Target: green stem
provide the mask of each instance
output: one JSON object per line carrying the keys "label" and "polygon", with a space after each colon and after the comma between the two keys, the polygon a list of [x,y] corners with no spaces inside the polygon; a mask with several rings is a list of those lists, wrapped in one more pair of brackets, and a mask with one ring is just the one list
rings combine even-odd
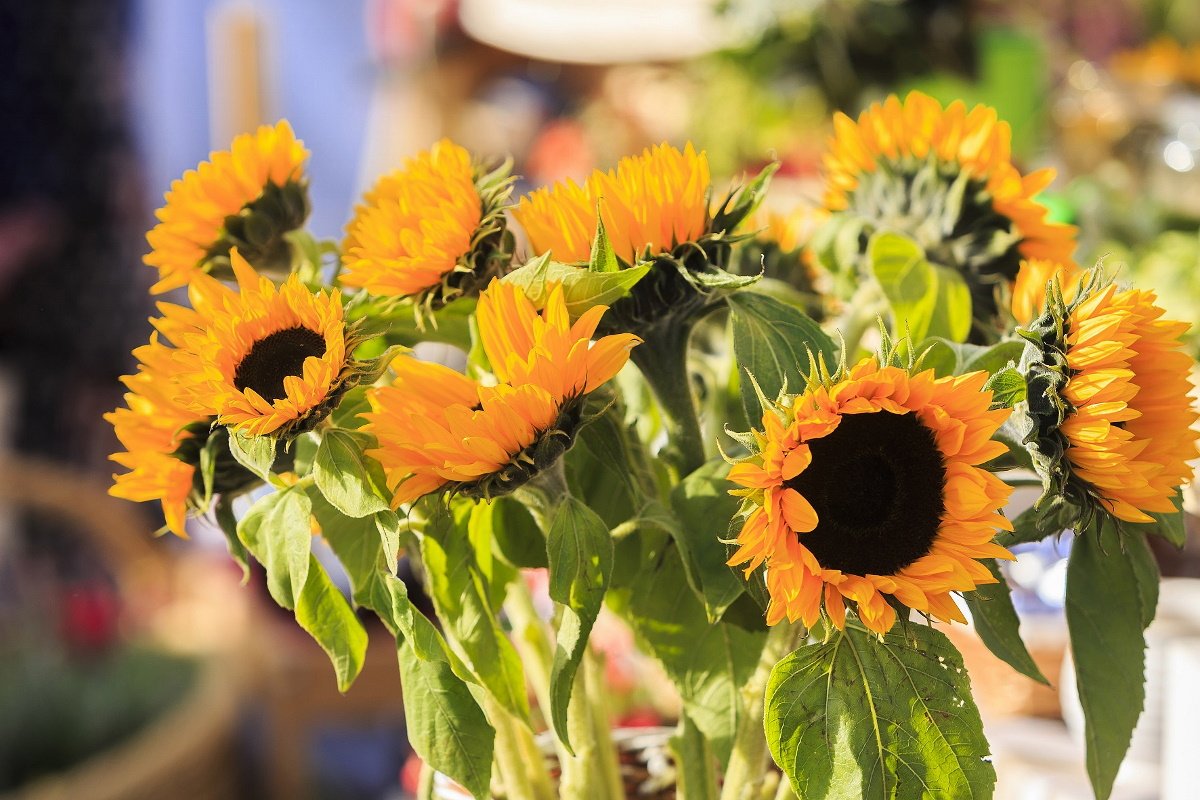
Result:
{"label": "green stem", "polygon": [[779,786],[774,796],[774,800],[797,800],[796,796],[793,791],[789,780],[786,775],[781,777]]}
{"label": "green stem", "polygon": [[540,763],[528,764],[528,754],[531,748],[536,748],[530,729],[521,721],[517,719],[493,698],[485,693],[484,698],[485,711],[495,730],[494,761],[507,797],[534,800],[555,800],[547,772]]}
{"label": "green stem", "polygon": [[597,745],[595,766],[600,774],[612,800],[624,800],[625,796],[623,782],[621,778],[616,749],[612,739],[612,720],[608,712],[610,705],[605,680],[603,659],[589,647],[583,659],[585,697],[591,712],[595,741]]}
{"label": "green stem", "polygon": [[845,344],[844,357],[850,364],[857,360],[857,353],[866,331],[876,326],[877,320],[887,309],[886,300],[876,282],[866,280],[855,293],[853,298],[846,304],[846,308],[834,327],[841,332]]}
{"label": "green stem", "polygon": [[677,781],[676,788],[679,796],[688,800],[715,800],[718,796],[716,776],[716,759],[707,738],[701,733],[689,716],[685,713],[681,713],[677,730],[670,743],[677,766]]}
{"label": "green stem", "polygon": [[732,750],[726,770],[720,800],[757,800],[762,789],[767,769],[769,755],[763,724],[766,686],[771,670],[795,645],[803,631],[801,627],[784,621],[771,628],[755,671],[741,690],[742,702]]}
{"label": "green stem", "polygon": [[553,644],[547,632],[547,627],[534,607],[532,595],[523,577],[519,576],[510,585],[503,604],[503,608],[512,626],[514,643],[521,657],[527,678],[536,698],[539,707],[545,715],[550,707],[550,679],[553,657]]}
{"label": "green stem", "polygon": [[687,361],[688,343],[692,327],[690,323],[666,325],[652,337],[634,349],[631,357],[657,398],[665,419],[669,441],[664,453],[682,476],[689,474],[704,464],[707,459],[703,434],[692,389],[692,383]]}

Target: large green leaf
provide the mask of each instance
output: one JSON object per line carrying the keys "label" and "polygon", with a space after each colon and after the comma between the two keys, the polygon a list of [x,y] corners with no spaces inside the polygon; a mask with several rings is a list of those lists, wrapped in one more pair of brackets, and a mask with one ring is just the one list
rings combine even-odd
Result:
{"label": "large green leaf", "polygon": [[233,511],[233,499],[223,496],[219,496],[215,505],[214,514],[216,520],[225,537],[230,555],[241,568],[243,575],[243,585],[247,582],[250,576],[249,559],[249,554],[236,533],[238,522]]}
{"label": "large green leaf", "polygon": [[880,641],[875,635],[853,625],[824,642],[808,643],[776,664],[767,686],[765,721],[769,748],[800,798],[860,800],[925,800],[929,798],[991,798],[996,777],[961,656],[941,633],[929,627],[901,624]]}
{"label": "large green leaf", "polygon": [[893,329],[897,335],[909,335],[912,342],[919,342],[930,336],[944,337],[955,342],[966,340],[971,328],[971,301],[969,289],[965,281],[957,271],[931,264],[919,244],[902,234],[883,231],[873,235],[868,244],[867,255],[873,274],[888,300],[894,318]]}
{"label": "large green leaf", "polygon": [[563,607],[552,668],[550,692],[551,716],[555,732],[568,750],[574,753],[568,735],[568,709],[578,669],[586,649],[588,637],[602,605],[612,573],[613,559],[613,544],[607,525],[585,504],[568,495],[555,512],[547,537],[547,550],[549,566],[549,590],[551,598]]}
{"label": "large green leaf", "polygon": [[312,533],[310,519],[312,504],[302,487],[295,486],[273,492],[259,499],[249,510],[237,526],[238,537],[246,548],[265,568],[269,592],[278,604],[289,609],[294,609],[308,576]]}
{"label": "large green leaf", "polygon": [[1157,571],[1144,536],[1140,533],[1119,534],[1111,520],[1103,520],[1075,537],[1067,565],[1066,612],[1079,697],[1084,714],[1087,770],[1096,796],[1101,800],[1108,797],[1144,704],[1144,630],[1153,617],[1157,598]]}
{"label": "large green leaf", "polygon": [[340,692],[345,692],[362,669],[368,644],[367,634],[345,598],[331,580],[316,558],[310,555],[310,565],[306,582],[296,604],[295,615],[300,626],[310,634],[328,655],[334,667]]}
{"label": "large green leaf", "polygon": [[956,342],[941,337],[935,336],[926,339],[919,344],[915,351],[918,355],[924,354],[923,368],[933,368],[938,377],[963,374],[980,370],[994,373],[1008,366],[1010,362],[1019,362],[1025,347],[1024,340],[1007,340],[988,346]]}
{"label": "large green leaf", "polygon": [[745,373],[752,375],[768,399],[775,399],[785,386],[792,392],[801,391],[806,384],[806,376],[814,365],[811,360],[822,356],[831,371],[838,360],[837,347],[833,341],[815,322],[802,311],[765,295],[745,292],[728,296],[731,310],[735,357],[740,368],[742,401],[748,417],[753,422],[760,420],[763,412],[753,386]]}
{"label": "large green leaf", "polygon": [[414,749],[424,762],[458,782],[480,800],[488,797],[495,733],[462,676],[466,672],[432,624],[410,604],[403,582],[389,576],[378,585],[377,610],[396,635],[408,735]]}
{"label": "large green leaf", "polygon": [[724,763],[727,759],[742,707],[739,689],[748,681],[757,665],[767,635],[762,631],[751,631],[727,622],[709,623],[703,604],[688,584],[678,548],[669,544],[638,576],[630,589],[621,591],[613,604],[629,621],[644,649],[658,659],[679,691],[687,713],[712,744],[715,754]]}
{"label": "large green leaf", "polygon": [[727,549],[721,540],[728,536],[730,521],[737,511],[739,503],[728,491],[734,487],[726,478],[730,466],[722,460],[714,460],[687,476],[671,492],[671,504],[678,521],[675,539],[682,553],[689,578],[703,599],[708,619],[715,622],[744,591],[745,583],[726,565]]}
{"label": "large green leaf", "polygon": [[1019,634],[1019,619],[1013,606],[1010,587],[993,559],[985,562],[996,579],[996,583],[983,585],[963,596],[970,610],[973,624],[981,639],[991,652],[1019,672],[1036,681],[1050,685],[1034,661]]}
{"label": "large green leaf", "polygon": [[313,475],[315,483],[327,500],[342,513],[355,518],[366,517],[381,511],[389,510],[389,505],[371,480],[367,457],[363,451],[367,438],[358,433],[332,428],[323,432],[313,466]]}
{"label": "large green leaf", "polygon": [[270,471],[275,459],[277,442],[273,436],[248,436],[240,432],[229,429],[228,447],[235,460],[254,474],[263,479],[269,481],[271,477]]}
{"label": "large green leaf", "polygon": [[332,506],[320,491],[314,486],[309,491],[313,515],[317,521],[323,537],[335,554],[345,570],[350,581],[354,602],[359,605],[374,608],[373,600],[377,582],[384,576],[385,561],[383,554],[382,539],[374,517],[355,518],[346,516]]}
{"label": "large green leaf", "polygon": [[490,582],[479,564],[467,530],[469,509],[456,517],[433,500],[423,505],[432,513],[420,545],[432,598],[439,617],[453,632],[453,638],[461,647],[475,674],[501,705],[521,719],[529,719],[529,707],[522,665],[514,647],[500,627],[498,609],[491,602]]}
{"label": "large green leaf", "polygon": [[568,312],[572,318],[576,318],[592,307],[598,305],[609,305],[628,294],[633,287],[649,272],[651,264],[643,264],[616,271],[593,271],[587,268],[552,261],[549,252],[534,259],[504,276],[501,280],[519,285],[534,304],[542,305],[548,297],[547,283],[561,283]]}

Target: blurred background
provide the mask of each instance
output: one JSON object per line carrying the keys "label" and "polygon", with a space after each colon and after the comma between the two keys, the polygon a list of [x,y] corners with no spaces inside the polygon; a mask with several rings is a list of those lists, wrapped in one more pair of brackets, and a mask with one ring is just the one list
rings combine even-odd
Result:
{"label": "blurred background", "polygon": [[[170,182],[244,131],[286,116],[309,149],[314,234],[337,239],[360,191],[404,157],[447,135],[478,154],[513,154],[523,189],[589,172],[664,139],[707,149],[717,189],[775,157],[784,162],[769,201],[804,237],[805,211],[821,203],[820,160],[834,109],[853,114],[886,94],[919,88],[941,99],[989,103],[1013,126],[1015,160],[1024,171],[1053,165],[1059,177],[1043,197],[1057,219],[1081,225],[1080,264],[1104,259],[1158,292],[1172,316],[1200,323],[1200,5],[1193,0],[461,0],[11,0],[0,5],[0,437],[0,798],[405,798],[414,782],[393,652],[385,630],[373,630],[367,668],[347,696],[338,695],[325,655],[269,599],[257,574],[244,587],[218,533],[196,520],[190,540],[154,539],[154,510],[106,497],[116,439],[100,415],[121,403],[119,376],[134,369],[129,350],[147,340],[152,270],[140,264],[153,214]],[[1068,540],[1027,549],[1011,569],[1025,635],[1054,688],[1037,687],[992,657],[966,628],[950,632],[967,656],[1001,776],[998,796],[1023,800],[1088,797],[1061,605]],[[1196,798],[1194,751],[1200,728],[1200,560],[1193,549],[1158,553],[1166,582],[1148,661],[1148,704],[1114,797]],[[626,725],[670,724],[671,703],[619,624],[596,633],[609,656],[610,680],[624,688]]]}

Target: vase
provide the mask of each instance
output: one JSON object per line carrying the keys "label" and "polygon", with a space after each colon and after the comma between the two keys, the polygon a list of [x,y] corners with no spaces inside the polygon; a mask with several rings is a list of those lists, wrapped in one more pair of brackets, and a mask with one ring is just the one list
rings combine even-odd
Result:
{"label": "vase", "polygon": [[[668,744],[676,729],[669,727],[616,728],[611,735],[618,752],[618,760],[626,797],[630,800],[676,800],[676,780],[674,763]],[[460,785],[441,773],[434,776],[432,797],[436,800],[472,800],[472,796]],[[557,780],[558,768],[551,731],[539,735],[537,741],[545,756],[546,766],[553,778]],[[494,800],[501,800],[501,796],[494,796]],[[515,797],[502,800],[517,800]]]}

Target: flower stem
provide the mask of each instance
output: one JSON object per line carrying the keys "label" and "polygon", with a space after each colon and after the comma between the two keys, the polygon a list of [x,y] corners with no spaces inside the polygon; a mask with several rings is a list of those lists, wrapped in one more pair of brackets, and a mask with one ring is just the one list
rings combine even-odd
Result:
{"label": "flower stem", "polygon": [[596,766],[609,792],[609,797],[613,800],[624,800],[625,796],[624,788],[620,773],[616,749],[612,739],[612,720],[607,710],[610,706],[605,679],[603,659],[589,648],[585,653],[583,663],[585,696],[591,712],[595,741],[598,746],[596,754]]}
{"label": "flower stem", "polygon": [[632,351],[631,357],[657,398],[665,419],[669,443],[663,454],[675,467],[681,476],[689,474],[704,464],[707,458],[687,361],[688,343],[693,324],[677,322],[663,327]]}
{"label": "flower stem", "polygon": [[771,670],[795,645],[803,631],[803,627],[782,621],[771,628],[755,671],[741,691],[742,705],[732,750],[726,770],[720,800],[758,800],[765,778],[769,756],[763,725],[766,686]]}
{"label": "flower stem", "polygon": [[541,763],[528,764],[528,753],[536,746],[529,728],[504,708],[492,696],[484,694],[485,711],[495,730],[494,760],[507,797],[535,800],[554,800],[553,790],[550,784],[549,776]]}

